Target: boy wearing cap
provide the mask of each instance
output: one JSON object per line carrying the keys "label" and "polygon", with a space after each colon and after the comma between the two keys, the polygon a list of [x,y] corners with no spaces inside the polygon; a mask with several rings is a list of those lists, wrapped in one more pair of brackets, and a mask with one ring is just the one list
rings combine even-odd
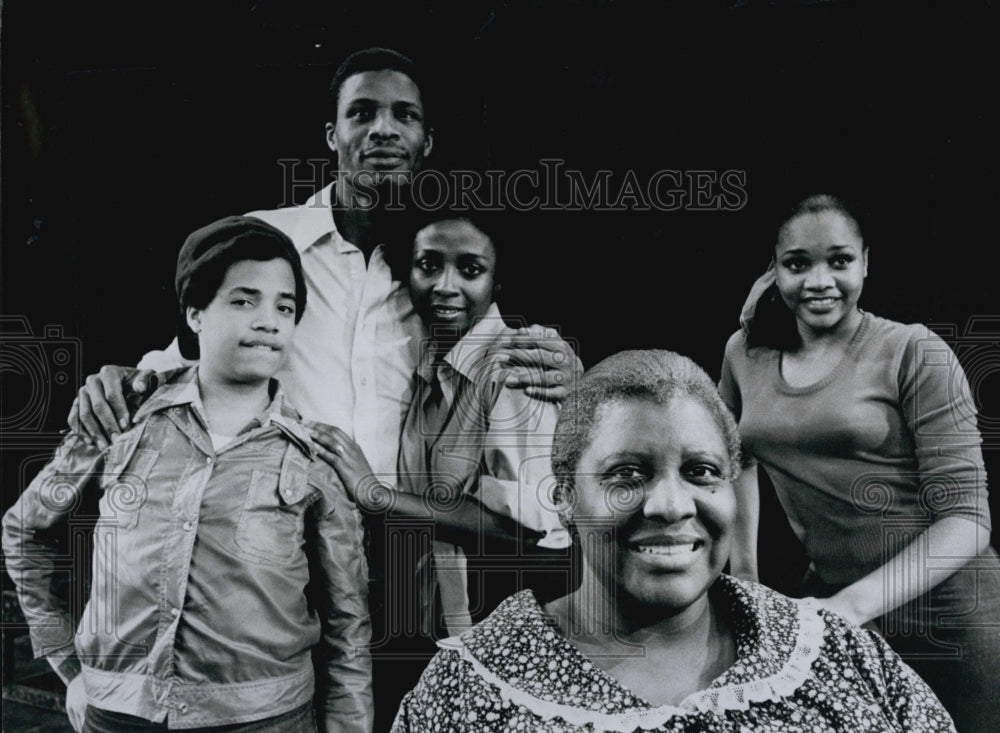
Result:
{"label": "boy wearing cap", "polygon": [[[319,708],[327,731],[369,731],[372,714],[366,567],[361,519],[332,469],[316,457],[314,443],[273,376],[284,363],[306,300],[299,253],[279,230],[251,217],[229,217],[194,232],[179,254],[176,283],[182,314],[179,342],[198,365],[165,373],[158,390],[136,413],[134,425],[103,451],[72,433],[3,519],[3,549],[28,623],[36,656],[45,656],[68,685],[67,706],[74,728],[103,733],[171,728],[236,731],[315,732],[313,647],[318,644]],[[96,494],[100,496],[94,543],[93,586],[77,632],[69,611],[51,590],[59,565],[57,534],[73,520],[75,507]]]}

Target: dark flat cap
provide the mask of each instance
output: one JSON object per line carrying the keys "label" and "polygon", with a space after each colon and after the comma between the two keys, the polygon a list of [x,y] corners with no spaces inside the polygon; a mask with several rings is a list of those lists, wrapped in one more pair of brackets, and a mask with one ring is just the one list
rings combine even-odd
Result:
{"label": "dark flat cap", "polygon": [[278,245],[298,276],[301,271],[300,257],[292,241],[281,231],[259,219],[245,216],[230,216],[211,223],[194,231],[188,236],[179,253],[175,279],[175,288],[182,303],[185,288],[193,273],[207,264],[225,257],[231,262],[239,260],[238,250],[261,240],[271,240]]}
{"label": "dark flat cap", "polygon": [[245,216],[230,216],[211,223],[194,231],[186,239],[179,252],[175,280],[175,285],[181,312],[178,327],[179,346],[183,356],[190,359],[197,358],[198,350],[197,338],[186,325],[185,309],[190,299],[209,301],[215,294],[202,292],[207,288],[215,290],[229,266],[243,260],[285,259],[292,269],[296,285],[296,324],[305,308],[306,290],[300,256],[294,244],[289,237],[276,228],[259,219]]}

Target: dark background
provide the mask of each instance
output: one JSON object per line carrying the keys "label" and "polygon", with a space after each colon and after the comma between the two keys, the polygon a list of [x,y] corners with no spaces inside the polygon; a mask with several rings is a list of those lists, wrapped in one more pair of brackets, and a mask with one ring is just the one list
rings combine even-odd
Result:
{"label": "dark background", "polygon": [[[2,7],[2,231],[0,308],[5,318],[3,377],[3,506],[8,506],[55,440],[80,378],[107,363],[134,364],[144,351],[167,345],[174,331],[173,271],[177,250],[188,232],[221,216],[280,205],[288,196],[279,159],[328,159],[323,133],[328,79],[344,55],[369,45],[385,45],[410,53],[440,84],[432,100],[437,138],[428,166],[538,170],[541,158],[560,158],[569,169],[636,171],[641,181],[658,169],[745,171],[747,200],[740,211],[518,213],[516,240],[505,243],[503,312],[560,327],[587,365],[622,348],[663,347],[687,353],[717,378],[723,350],[749,286],[768,261],[779,214],[803,194],[836,192],[857,202],[872,258],[862,306],[884,317],[950,326],[979,400],[990,469],[997,473],[1000,418],[994,363],[1000,362],[1000,316],[993,297],[996,201],[996,13],[990,2],[946,3],[792,2],[631,2],[607,0],[458,0],[423,3],[242,0],[161,3],[7,0]],[[800,571],[772,505],[764,517],[776,585]]]}

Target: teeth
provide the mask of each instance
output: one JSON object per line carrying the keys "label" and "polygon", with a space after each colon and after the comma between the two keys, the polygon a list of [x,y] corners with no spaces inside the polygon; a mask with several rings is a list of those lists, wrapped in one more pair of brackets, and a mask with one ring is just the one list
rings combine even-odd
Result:
{"label": "teeth", "polygon": [[634,547],[639,553],[650,554],[672,556],[696,551],[698,543],[694,543],[681,545],[674,544],[670,545],[656,545],[650,546],[640,545]]}

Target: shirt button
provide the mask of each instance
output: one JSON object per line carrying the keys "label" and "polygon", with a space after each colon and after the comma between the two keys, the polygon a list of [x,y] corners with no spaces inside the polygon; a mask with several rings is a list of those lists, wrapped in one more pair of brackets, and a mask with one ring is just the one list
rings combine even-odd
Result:
{"label": "shirt button", "polygon": [[170,611],[170,615],[175,618],[179,615],[180,611],[176,608],[171,608]]}
{"label": "shirt button", "polygon": [[186,532],[191,530],[193,526],[192,522],[188,521],[187,521],[183,523],[183,528]]}
{"label": "shirt button", "polygon": [[186,713],[188,711],[188,707],[187,704],[182,702],[177,707],[178,711],[182,714]]}
{"label": "shirt button", "polygon": [[362,386],[367,386],[368,381],[367,378],[362,378],[360,383],[361,383]]}
{"label": "shirt button", "polygon": [[291,489],[286,489],[285,488],[284,493],[287,497],[291,497],[293,492],[292,491]]}
{"label": "shirt button", "polygon": [[212,457],[208,456],[210,457],[206,457],[206,462],[207,464],[211,464],[212,462]]}

